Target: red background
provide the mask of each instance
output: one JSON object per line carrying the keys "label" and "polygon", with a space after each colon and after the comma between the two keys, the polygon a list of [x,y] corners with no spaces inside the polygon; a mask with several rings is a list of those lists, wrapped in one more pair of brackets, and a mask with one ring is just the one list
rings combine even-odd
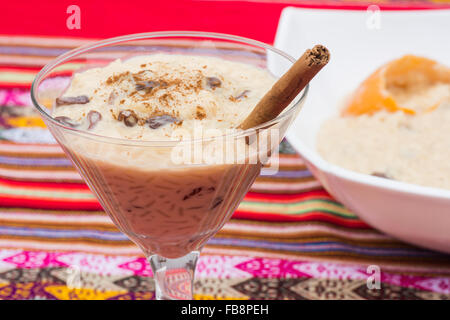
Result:
{"label": "red background", "polygon": [[[130,0],[112,0],[108,1],[88,0],[44,0],[38,1],[22,0],[0,0],[0,34],[30,35],[51,35],[58,36],[103,38],[132,33],[167,30],[193,30],[229,33],[252,38],[269,43],[273,41],[281,10],[288,5],[292,5],[304,7],[327,7],[355,9],[366,9],[369,3],[353,3],[346,1],[338,1],[326,0],[322,1],[294,0],[286,1],[280,0],[272,2],[266,1],[212,1],[178,0],[174,1]],[[77,4],[81,10],[81,30],[69,30],[66,26],[66,19],[70,16],[66,12],[67,6]],[[424,8],[430,5],[423,1],[407,2],[393,1],[389,4],[380,4],[381,9]],[[449,7],[450,5],[435,5]]]}

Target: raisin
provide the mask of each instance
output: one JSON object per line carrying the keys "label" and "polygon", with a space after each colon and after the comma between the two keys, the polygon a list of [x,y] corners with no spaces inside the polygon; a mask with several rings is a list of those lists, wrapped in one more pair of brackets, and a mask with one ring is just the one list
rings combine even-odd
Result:
{"label": "raisin", "polygon": [[160,116],[156,116],[148,119],[147,122],[149,123],[149,127],[152,129],[156,129],[167,124],[178,122],[180,121],[176,118],[169,115],[162,115]]}
{"label": "raisin", "polygon": [[92,110],[88,113],[87,117],[89,122],[88,130],[89,128],[89,130],[94,128],[98,122],[102,119],[102,116],[99,112]]}
{"label": "raisin", "polygon": [[153,89],[160,86],[160,84],[159,82],[150,80],[151,81],[145,81],[137,83],[135,87],[137,91],[139,91],[146,90],[144,91],[149,92]]}
{"label": "raisin", "polygon": [[250,93],[250,90],[245,90],[237,96],[233,97],[232,101],[233,100],[239,100],[243,98],[246,98],[248,93]]}
{"label": "raisin", "polygon": [[60,97],[56,99],[56,105],[58,106],[76,104],[86,104],[90,101],[88,97],[84,95],[80,95],[82,96],[68,97]]}
{"label": "raisin", "polygon": [[138,122],[138,117],[134,111],[129,109],[125,110],[123,110],[119,113],[118,120],[119,121],[123,121],[126,126],[130,127],[134,127]]}
{"label": "raisin", "polygon": [[117,96],[116,97],[116,93],[113,91],[112,91],[109,96],[108,99],[108,103],[111,105],[113,105]]}
{"label": "raisin", "polygon": [[206,80],[207,85],[212,89],[214,89],[221,86],[222,83],[220,79],[216,77],[207,77]]}
{"label": "raisin", "polygon": [[374,172],[370,174],[373,176],[374,176],[387,179],[392,179],[392,177],[391,177],[385,173],[381,172]]}
{"label": "raisin", "polygon": [[214,209],[218,207],[223,201],[223,198],[221,197],[217,197],[213,202],[210,209]]}
{"label": "raisin", "polygon": [[192,197],[198,194],[202,191],[203,188],[201,187],[197,187],[199,188],[194,188],[191,192],[183,197],[183,200],[187,200]]}

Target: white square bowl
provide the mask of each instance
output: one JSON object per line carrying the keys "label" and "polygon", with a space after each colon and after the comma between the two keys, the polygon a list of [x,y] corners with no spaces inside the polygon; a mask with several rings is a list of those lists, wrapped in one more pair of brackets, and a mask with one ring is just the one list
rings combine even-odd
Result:
{"label": "white square bowl", "polygon": [[303,158],[311,171],[334,197],[372,226],[399,239],[424,247],[450,253],[450,190],[425,187],[371,176],[350,171],[327,162],[316,151],[316,135],[323,121],[338,113],[341,100],[354,90],[363,80],[380,66],[389,61],[407,54],[423,55],[448,65],[450,61],[450,10],[402,11],[377,11],[376,6],[370,11],[359,11],[287,8],[282,12],[275,43],[276,47],[296,57],[315,44],[321,43],[329,48],[331,53],[331,61],[311,83],[310,91],[303,109],[287,134],[288,139]]}

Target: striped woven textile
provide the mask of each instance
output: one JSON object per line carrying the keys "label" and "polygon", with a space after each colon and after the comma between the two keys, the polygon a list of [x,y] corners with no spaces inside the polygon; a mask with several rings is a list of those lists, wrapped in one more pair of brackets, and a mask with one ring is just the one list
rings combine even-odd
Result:
{"label": "striped woven textile", "polygon": [[[31,106],[29,91],[32,80],[42,66],[62,52],[93,40],[47,37],[0,36],[0,299],[154,299],[154,287],[149,266],[139,249],[118,231],[47,130]],[[195,285],[195,298],[205,299],[450,299],[450,256],[414,247],[391,238],[371,228],[330,196],[314,178],[288,143],[283,141],[280,152],[280,170],[276,175],[260,176],[230,221],[205,247],[197,267],[197,279]],[[369,266],[381,269],[381,288],[368,289],[367,280],[371,274]]]}

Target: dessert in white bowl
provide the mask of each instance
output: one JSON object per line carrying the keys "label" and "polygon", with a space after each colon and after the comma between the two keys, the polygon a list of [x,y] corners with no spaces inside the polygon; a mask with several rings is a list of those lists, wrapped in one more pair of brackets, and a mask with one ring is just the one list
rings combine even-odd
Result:
{"label": "dessert in white bowl", "polygon": [[317,137],[317,150],[324,159],[341,167],[358,172],[389,179],[437,188],[450,189],[450,68],[429,59],[408,55],[395,60],[380,68],[364,81],[344,105],[340,115],[329,118],[322,124]]}
{"label": "dessert in white bowl", "polygon": [[[382,11],[382,27],[378,29],[368,29],[365,23],[368,14],[364,11],[287,8],[282,13],[275,43],[277,47],[293,55],[315,41],[319,41],[328,47],[334,54],[334,59],[340,63],[331,64],[327,70],[314,79],[307,101],[299,117],[295,120],[287,134],[288,140],[302,157],[310,170],[326,189],[338,200],[373,227],[392,236],[415,245],[450,253],[450,191],[439,188],[428,187],[367,175],[343,168],[325,160],[317,151],[317,138],[319,130],[325,121],[338,115],[345,98],[370,74],[378,67],[391,60],[409,53],[428,57],[447,65],[450,46],[446,29],[450,28],[450,10],[434,10],[424,11],[419,15],[413,11]],[[327,21],[323,24],[317,24],[317,21]],[[317,27],[309,28],[313,24]]]}

